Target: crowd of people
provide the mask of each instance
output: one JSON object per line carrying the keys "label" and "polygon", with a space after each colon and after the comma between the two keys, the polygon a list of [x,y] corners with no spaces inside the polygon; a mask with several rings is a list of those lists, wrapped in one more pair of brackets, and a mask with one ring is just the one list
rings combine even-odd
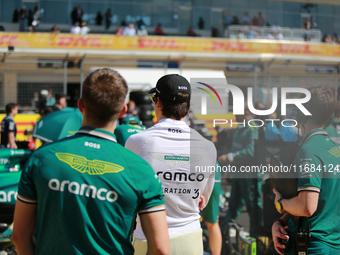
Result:
{"label": "crowd of people", "polygon": [[[220,31],[216,28],[211,28],[211,37],[226,36],[232,35],[228,28],[233,25],[242,25],[247,26],[242,30],[240,30],[236,36],[237,39],[256,39],[283,40],[284,36],[278,22],[274,22],[271,26],[262,13],[258,11],[258,15],[251,18],[247,12],[240,18],[235,15],[233,16],[229,10],[223,14],[223,22],[225,31]],[[149,33],[155,35],[166,35],[163,30],[161,23],[157,24],[153,31],[150,31],[146,26],[146,25],[141,17],[136,23],[128,23],[123,19],[114,32],[115,35],[134,36],[147,36]],[[12,22],[15,23],[19,22],[20,26],[19,31],[25,31],[26,22],[30,32],[35,32],[40,22],[40,16],[43,10],[39,10],[37,6],[32,10],[27,11],[24,5],[19,11],[15,9],[13,16]],[[83,20],[84,12],[81,5],[74,7],[70,15],[72,24],[72,27],[69,32],[76,35],[87,35],[91,30],[87,25],[86,21]],[[113,22],[113,15],[109,7],[103,15],[101,11],[98,11],[94,21],[96,26],[105,26],[106,31],[108,32]],[[312,23],[309,18],[306,18],[301,26],[306,30],[301,39],[305,41],[312,41],[312,37],[311,30],[313,27]],[[335,32],[332,36],[326,32],[320,41],[322,42],[330,44],[338,44],[338,37]],[[199,17],[197,24],[198,29],[202,30],[206,29],[205,22],[203,17]],[[197,33],[191,25],[186,32],[186,36],[200,36],[200,33]],[[267,35],[259,34],[260,28],[266,28]],[[51,30],[52,33],[59,33],[60,31],[56,25]],[[6,30],[5,29],[2,25],[2,30]]]}
{"label": "crowd of people", "polygon": [[[205,139],[185,122],[185,117],[189,114],[191,95],[191,85],[184,77],[174,74],[162,76],[154,88],[149,91],[158,123],[147,130],[134,115],[126,115],[127,107],[124,103],[128,89],[124,78],[114,70],[104,68],[94,71],[84,80],[82,97],[76,103],[83,116],[83,124],[78,134],[45,146],[33,153],[25,167],[20,181],[14,221],[12,238],[19,254],[71,254],[77,251],[81,253],[138,254],[203,254],[203,249],[200,210],[211,234],[209,240],[213,255],[221,254],[222,238],[220,227],[224,229],[227,223],[236,219],[245,204],[250,217],[250,236],[256,237],[263,213],[261,197],[261,178],[256,174],[240,172],[229,172],[227,178],[231,180],[231,192],[228,211],[223,221],[218,223],[219,206],[220,178],[212,167],[233,165],[238,169],[255,164],[254,142],[258,139],[287,142],[293,142],[299,139],[299,132],[291,127],[269,122],[263,129],[258,129],[255,119],[280,118],[280,116],[254,116],[245,102],[243,114],[236,115],[236,122],[250,125],[238,125],[233,134],[229,151],[218,153],[213,143]],[[295,224],[289,219],[289,215],[299,216],[301,225],[296,226],[309,232],[312,236],[306,246],[310,254],[336,254],[340,252],[340,236],[336,230],[340,225],[336,216],[339,209],[336,188],[339,184],[339,178],[329,178],[337,172],[335,168],[332,173],[320,174],[306,170],[298,173],[297,197],[286,198],[275,188],[275,207],[283,216],[275,221],[272,228],[275,249],[281,254],[286,247],[279,239],[294,241]],[[325,87],[319,86],[315,88],[309,88],[311,99],[305,106],[312,116],[297,115],[296,120],[300,125],[302,144],[295,161],[297,167],[330,166],[339,167],[339,149],[331,139],[328,128],[334,119],[340,118],[340,108],[331,90]],[[18,105],[11,103],[5,106],[7,115],[2,122],[1,147],[15,149],[16,128],[13,118],[18,113]],[[32,100],[42,103],[44,110],[63,110],[66,105],[66,95],[58,93],[53,97],[51,90],[42,92],[44,100]],[[266,110],[267,106],[257,101],[255,109]],[[124,116],[123,124],[116,127],[117,119]],[[206,165],[205,171],[193,170]],[[62,244],[55,242],[56,237]],[[310,226],[305,225],[310,220]]]}

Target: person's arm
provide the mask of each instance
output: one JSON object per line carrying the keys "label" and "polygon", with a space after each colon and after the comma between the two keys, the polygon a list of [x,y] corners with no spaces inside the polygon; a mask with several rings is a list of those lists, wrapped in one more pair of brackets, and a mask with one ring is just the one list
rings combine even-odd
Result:
{"label": "person's arm", "polygon": [[35,245],[33,242],[33,235],[36,225],[36,214],[37,206],[36,204],[26,203],[23,202],[18,199],[16,203],[14,215],[14,224],[13,231],[11,236],[12,240],[16,247],[17,254],[19,255],[23,254],[24,255],[34,255]]}
{"label": "person's arm", "polygon": [[[294,197],[290,199],[282,199],[281,202],[283,209],[284,210],[278,211],[281,213],[286,212],[295,216],[300,216],[309,217],[313,215],[317,209],[320,189],[315,187],[302,187],[298,189],[307,189],[304,191],[300,191],[298,195],[299,196]],[[275,203],[283,196],[275,189],[273,190],[276,196],[275,199]],[[315,191],[310,191],[313,190]]]}
{"label": "person's arm", "polygon": [[[283,255],[283,254],[280,249],[285,249],[285,245],[279,243],[279,239],[289,239],[289,235],[288,237],[286,230],[285,231],[284,226],[281,225],[280,221],[275,221],[272,226],[272,236],[275,250],[280,254]],[[286,213],[280,218],[287,226],[287,224],[289,218],[289,214],[287,213]]]}
{"label": "person's arm", "polygon": [[15,139],[14,132],[9,132],[8,134],[8,138],[10,147],[8,148],[15,149],[17,148],[15,141]]}
{"label": "person's arm", "polygon": [[163,206],[156,206],[150,209],[154,210],[158,208],[161,210],[159,211],[139,214],[144,234],[147,240],[148,248],[147,255],[165,255],[170,254],[170,242],[168,232],[168,228],[166,218],[166,214]]}

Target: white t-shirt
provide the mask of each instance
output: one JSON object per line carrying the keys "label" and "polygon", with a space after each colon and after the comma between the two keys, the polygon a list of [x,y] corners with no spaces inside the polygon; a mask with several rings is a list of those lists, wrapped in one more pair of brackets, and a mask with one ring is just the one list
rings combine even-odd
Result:
{"label": "white t-shirt", "polygon": [[[169,233],[170,236],[193,232],[200,229],[199,201],[200,196],[203,195],[207,204],[213,188],[215,179],[215,173],[207,166],[215,166],[217,154],[214,144],[201,136],[198,132],[192,129],[184,122],[166,118],[157,124],[143,132],[130,136],[126,142],[125,147],[136,153],[148,162],[152,167],[162,183]],[[137,216],[137,226],[134,232],[134,236],[139,239],[145,239],[139,218]]]}
{"label": "white t-shirt", "polygon": [[90,30],[89,27],[85,26],[83,27],[81,27],[80,30],[80,34],[83,35],[87,35]]}
{"label": "white t-shirt", "polygon": [[133,28],[126,27],[123,32],[123,35],[126,36],[136,36],[136,30]]}
{"label": "white t-shirt", "polygon": [[79,35],[80,33],[80,27],[78,26],[72,26],[71,29],[70,33],[74,34],[75,35]]}

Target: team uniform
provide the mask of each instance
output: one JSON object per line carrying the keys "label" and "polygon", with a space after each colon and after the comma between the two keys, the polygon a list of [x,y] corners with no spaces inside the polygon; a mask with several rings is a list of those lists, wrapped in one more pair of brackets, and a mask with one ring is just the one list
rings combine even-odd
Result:
{"label": "team uniform", "polygon": [[[218,221],[219,209],[220,196],[221,184],[221,172],[219,171],[215,171],[215,182],[213,190],[208,203],[206,207],[202,211],[204,219],[208,222],[211,223],[215,223]],[[218,166],[218,163],[216,163],[216,166]]]}
{"label": "team uniform", "polygon": [[[255,190],[254,180],[257,176],[245,173],[237,172],[232,174],[231,189],[231,194],[229,200],[229,209],[225,218],[221,225],[223,231],[226,223],[232,219],[236,220],[236,219],[241,212],[244,204],[246,205],[250,218],[250,235],[254,237],[256,222],[259,226],[261,223],[262,208],[261,195],[261,189],[262,183],[260,178],[257,179],[257,190]],[[239,125],[234,134],[230,156],[228,155],[229,160],[239,170],[241,166],[246,166],[254,164],[254,140],[258,138],[258,128],[252,127],[257,125],[251,120],[251,126],[245,125],[247,126]],[[257,192],[258,201],[254,201],[255,193]]]}
{"label": "team uniform", "polygon": [[[317,129],[312,131],[302,140],[302,144],[295,161],[298,174],[298,192],[305,191],[319,192],[319,197],[317,210],[312,216],[308,218],[311,228],[311,237],[308,248],[309,254],[320,254],[327,255],[340,254],[340,219],[339,215],[340,207],[340,197],[339,193],[340,181],[340,150],[333,141],[329,138],[325,129]],[[294,240],[295,225],[290,219],[288,225],[289,227],[290,239]],[[304,220],[303,229],[308,230],[307,221]],[[290,254],[294,254],[291,248]],[[320,192],[315,189],[316,188],[320,189]]]}
{"label": "team uniform", "polygon": [[[134,116],[130,116],[126,118],[125,118],[122,125],[118,126],[115,130],[114,133],[116,137],[118,143],[124,146],[128,138],[132,135],[140,132],[145,130],[145,126],[141,126],[138,118]],[[134,121],[138,124],[129,124],[130,121]]]}
{"label": "team uniform", "polygon": [[1,146],[8,149],[9,145],[8,133],[13,132],[14,132],[14,139],[16,136],[17,130],[16,125],[12,116],[7,115],[2,121],[1,124]]}
{"label": "team uniform", "polygon": [[[136,153],[148,162],[152,167],[162,183],[170,241],[170,250],[171,254],[184,254],[183,252],[189,252],[185,254],[195,254],[203,253],[202,235],[200,223],[200,217],[198,208],[200,196],[203,195],[208,202],[215,180],[213,171],[209,170],[208,166],[215,166],[216,160],[216,150],[213,143],[205,139],[194,130],[190,129],[186,122],[165,118],[155,125],[143,132],[129,137],[125,145],[125,147]],[[137,226],[134,232],[134,239],[136,251],[139,244],[146,240],[142,230],[139,218],[137,218]],[[186,242],[187,235],[191,235],[193,242]],[[146,251],[141,251],[142,255]]]}
{"label": "team uniform", "polygon": [[35,233],[36,243],[35,254],[133,254],[134,250],[130,240],[133,229],[133,224],[136,214],[149,213],[164,210],[164,204],[160,181],[148,163],[130,151],[117,144],[113,134],[105,130],[83,127],[73,136],[42,147],[31,156],[23,171],[19,185],[18,198],[21,202],[32,203],[37,203],[37,220]]}

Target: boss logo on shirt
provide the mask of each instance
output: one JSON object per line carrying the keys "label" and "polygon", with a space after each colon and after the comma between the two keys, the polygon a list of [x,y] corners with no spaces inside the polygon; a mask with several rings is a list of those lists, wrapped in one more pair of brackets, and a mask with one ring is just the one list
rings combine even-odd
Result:
{"label": "boss logo on shirt", "polygon": [[174,129],[168,128],[168,132],[173,133],[181,133],[181,130],[178,129]]}
{"label": "boss logo on shirt", "polygon": [[90,142],[85,141],[84,145],[88,147],[99,149],[100,149],[100,144],[98,144]]}

